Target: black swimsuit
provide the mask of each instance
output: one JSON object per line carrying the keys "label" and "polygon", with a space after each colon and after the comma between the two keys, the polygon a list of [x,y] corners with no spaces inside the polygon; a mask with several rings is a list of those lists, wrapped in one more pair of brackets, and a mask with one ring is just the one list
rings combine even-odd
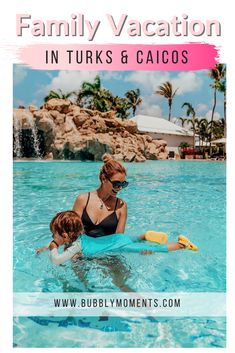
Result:
{"label": "black swimsuit", "polygon": [[86,209],[90,198],[90,193],[89,191],[87,202],[82,214],[82,221],[84,228],[86,236],[87,235],[95,238],[113,234],[116,232],[117,225],[118,223],[118,219],[116,214],[116,210],[118,202],[118,198],[117,198],[114,211],[109,215],[102,220],[99,224],[94,224],[88,214]]}

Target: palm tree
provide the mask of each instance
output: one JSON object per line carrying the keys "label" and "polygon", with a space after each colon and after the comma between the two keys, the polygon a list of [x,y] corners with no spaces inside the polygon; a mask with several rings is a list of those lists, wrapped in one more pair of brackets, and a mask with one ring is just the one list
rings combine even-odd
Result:
{"label": "palm tree", "polygon": [[133,112],[133,116],[135,116],[135,114],[138,104],[139,106],[142,102],[142,99],[140,97],[140,91],[138,88],[134,90],[130,90],[125,93],[125,97],[127,98],[128,102],[129,105]]}
{"label": "palm tree", "polygon": [[[224,137],[226,137],[226,127],[227,129],[226,124],[226,77],[220,82],[219,91],[222,92],[224,95]],[[226,67],[225,69],[225,76],[226,74]]]}
{"label": "palm tree", "polygon": [[[216,64],[214,68],[209,71],[209,76],[213,81],[213,82],[210,86],[213,88],[214,92],[214,101],[212,111],[211,120],[213,123],[215,108],[216,108],[217,100],[217,90],[218,92],[221,88],[221,80],[223,80],[226,74],[226,68],[224,64]],[[211,129],[210,144],[210,154],[211,152],[211,145],[212,135],[212,131]]]}
{"label": "palm tree", "polygon": [[169,112],[168,120],[170,121],[171,119],[171,111],[172,107],[173,99],[178,89],[178,87],[173,93],[173,89],[172,84],[168,81],[166,81],[166,82],[159,86],[157,91],[155,91],[155,93],[164,97],[168,100]]}
{"label": "palm tree", "polygon": [[213,135],[213,139],[219,139],[223,137],[224,135],[224,131],[225,121],[223,118],[216,121],[211,121],[209,122],[210,130],[211,134]]}
{"label": "palm tree", "polygon": [[116,111],[117,118],[118,117],[122,119],[122,120],[127,119],[130,113],[128,111],[129,107],[130,109],[129,103],[127,99],[128,98],[123,98],[118,96],[114,96],[112,100],[112,104],[111,109],[115,111]]}
{"label": "palm tree", "polygon": [[63,93],[61,89],[58,89],[59,92],[52,90],[50,90],[49,94],[44,98],[44,102],[48,102],[47,101],[54,98],[59,99],[68,99],[72,94],[73,96],[74,92]]}
{"label": "palm tree", "polygon": [[180,121],[181,122],[181,126],[184,127],[185,127],[185,123],[188,123],[188,118],[179,117],[178,116],[177,121]]}
{"label": "palm tree", "polygon": [[103,112],[111,110],[112,101],[113,97],[112,93],[109,90],[102,88],[93,96],[93,109],[97,109],[99,111]]}
{"label": "palm tree", "polygon": [[[112,99],[113,98],[112,94],[109,90],[102,88],[101,84],[101,80],[99,76],[100,75],[97,75],[94,80],[93,82],[83,82],[81,86],[81,88],[77,94],[77,99],[76,103],[81,106],[85,105],[87,108],[94,109],[98,110],[103,112],[111,109]],[[85,99],[85,103],[83,102]]]}
{"label": "palm tree", "polygon": [[204,142],[208,140],[209,136],[209,123],[207,119],[203,118],[199,120],[198,121],[198,130],[197,130],[199,137],[199,145],[201,140],[202,142],[202,147],[204,143]]}
{"label": "palm tree", "polygon": [[99,76],[97,75],[95,78],[93,83],[85,81],[83,82],[79,91],[77,94],[77,103],[78,105],[82,105],[81,103],[84,98],[85,98],[87,107],[95,109],[93,100],[98,96],[101,89],[101,81]]}
{"label": "palm tree", "polygon": [[191,119],[193,134],[193,148],[195,148],[195,141],[196,127],[196,123],[197,123],[195,118],[196,114],[194,109],[192,105],[190,103],[186,102],[185,103],[184,102],[181,108],[187,107],[185,108],[187,108],[186,112],[186,116],[189,117],[190,117],[191,114],[192,116],[192,121]]}

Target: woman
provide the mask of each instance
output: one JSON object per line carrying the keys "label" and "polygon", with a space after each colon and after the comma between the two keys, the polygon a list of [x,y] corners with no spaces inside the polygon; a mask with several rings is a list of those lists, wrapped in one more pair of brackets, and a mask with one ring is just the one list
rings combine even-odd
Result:
{"label": "woman", "polygon": [[154,241],[159,235],[159,233],[154,234],[142,235],[134,239],[124,234],[127,216],[127,204],[121,199],[117,197],[118,192],[129,185],[126,179],[126,170],[120,162],[114,160],[110,155],[106,154],[103,157],[104,164],[100,171],[99,178],[101,183],[97,190],[79,195],[74,203],[73,210],[80,216],[87,236],[83,237],[83,246],[86,254],[93,255],[98,253],[118,250],[124,247],[126,251],[139,251],[142,253],[164,252],[182,249],[197,250],[197,247],[193,244],[184,236],[179,236],[178,242],[174,242],[165,244],[159,244],[147,242],[141,242],[137,240],[147,240]]}
{"label": "woman", "polygon": [[[104,164],[100,171],[99,178],[101,183],[97,190],[79,195],[75,201],[73,209],[81,218],[84,227],[85,233],[88,237],[84,238],[86,240],[86,249],[91,252],[98,240],[98,246],[107,249],[112,248],[113,241],[118,247],[122,239],[118,235],[112,238],[112,242],[104,236],[117,233],[124,233],[127,216],[127,204],[121,199],[117,197],[117,192],[128,186],[128,182],[125,180],[126,176],[126,170],[120,163],[112,159],[110,155],[106,154],[102,157]],[[130,274],[130,268],[125,263],[125,259],[113,255],[112,257],[108,256],[94,259],[99,266],[104,270],[108,268],[114,285],[115,285],[123,291],[130,292],[134,291],[125,283]],[[81,280],[87,288],[88,284],[84,275],[80,261],[73,265],[74,267],[78,266],[79,268],[77,272]]]}
{"label": "woman", "polygon": [[101,184],[97,190],[79,195],[74,204],[73,209],[81,218],[85,229],[85,233],[89,236],[95,238],[116,233],[124,233],[127,215],[127,206],[125,202],[117,197],[117,193],[122,189],[128,186],[128,182],[125,180],[126,176],[126,170],[120,163],[112,159],[111,155],[105,154],[103,157],[104,164],[100,171],[99,177]]}

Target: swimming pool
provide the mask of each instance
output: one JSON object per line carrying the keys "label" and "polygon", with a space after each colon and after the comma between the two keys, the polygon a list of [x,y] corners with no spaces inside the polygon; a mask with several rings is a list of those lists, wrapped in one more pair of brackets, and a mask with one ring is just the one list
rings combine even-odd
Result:
{"label": "swimming pool", "polygon": [[[61,210],[71,209],[75,198],[79,193],[94,189],[98,186],[98,171],[101,166],[100,162],[38,161],[14,161],[14,292],[73,292],[92,291],[101,292],[121,290],[114,284],[107,268],[111,271],[113,266],[120,268],[120,280],[135,291],[150,292],[175,292],[179,291],[192,292],[226,292],[226,226],[225,222],[226,214],[226,164],[221,162],[167,161],[150,161],[138,164],[127,164],[129,186],[119,194],[128,202],[128,218],[126,233],[133,235],[142,233],[148,229],[162,230],[169,234],[169,241],[174,241],[179,233],[187,235],[201,248],[199,253],[186,252],[160,253],[149,256],[142,256],[138,254],[122,254],[105,259],[103,264],[91,261],[83,262],[83,267],[86,279],[86,287],[78,277],[76,270],[69,263],[62,267],[55,267],[48,260],[48,256],[45,252],[39,256],[35,256],[35,248],[42,246],[50,240],[48,224],[55,213]],[[112,317],[102,321],[98,317],[90,318],[14,318],[14,341],[16,347],[225,347],[225,318],[138,318],[118,318]],[[50,337],[60,337],[54,343]]]}

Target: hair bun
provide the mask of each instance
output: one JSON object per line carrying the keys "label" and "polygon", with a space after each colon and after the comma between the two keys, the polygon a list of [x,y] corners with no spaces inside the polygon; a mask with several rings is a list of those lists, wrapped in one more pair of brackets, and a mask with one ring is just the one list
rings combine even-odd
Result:
{"label": "hair bun", "polygon": [[102,157],[102,159],[104,163],[105,164],[112,161],[113,159],[111,155],[107,153],[105,153]]}

